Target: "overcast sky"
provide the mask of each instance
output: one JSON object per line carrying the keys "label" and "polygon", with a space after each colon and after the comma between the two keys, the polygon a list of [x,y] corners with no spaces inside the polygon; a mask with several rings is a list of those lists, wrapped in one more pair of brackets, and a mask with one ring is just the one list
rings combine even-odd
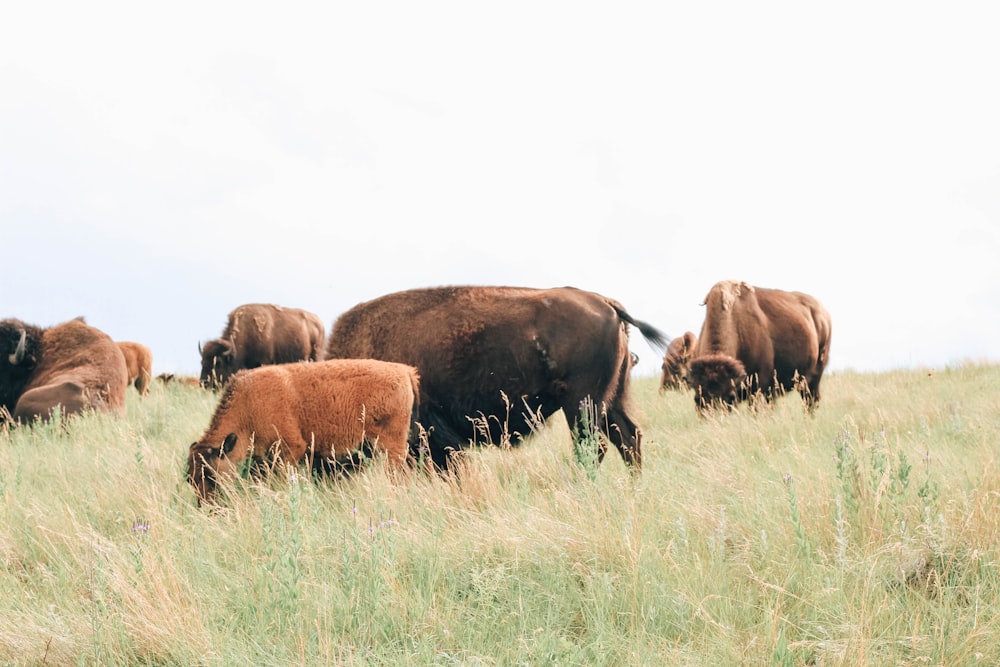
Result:
{"label": "overcast sky", "polygon": [[[633,315],[675,336],[701,328],[704,295],[721,278],[810,293],[826,304],[834,320],[830,370],[879,370],[1000,359],[1000,12],[993,2],[519,2],[421,2],[230,3],[28,2],[6,6],[0,24],[0,222],[3,238],[1,315],[47,326],[81,315],[117,339],[142,341],[154,350],[154,372],[198,372],[198,343],[220,335],[228,312],[244,302],[270,302],[313,310],[330,326],[337,315],[358,302],[401,289],[446,284],[575,285],[619,299]],[[635,334],[641,374],[658,373],[660,357]]]}

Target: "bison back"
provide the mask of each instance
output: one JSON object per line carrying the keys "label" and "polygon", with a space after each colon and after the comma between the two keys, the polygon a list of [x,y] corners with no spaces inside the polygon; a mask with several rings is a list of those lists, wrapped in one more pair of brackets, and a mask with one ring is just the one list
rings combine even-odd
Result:
{"label": "bison back", "polygon": [[539,289],[508,287],[441,287],[395,293],[355,306],[335,320],[327,345],[326,358],[374,358],[416,366],[420,374],[420,415],[423,425],[430,428],[431,448],[462,447],[477,438],[476,417],[508,419],[509,431],[527,435],[532,426],[525,413],[537,411],[543,419],[566,405],[577,406],[586,395],[600,401],[614,402],[624,391],[624,376],[628,368],[628,335],[613,302],[599,295],[571,288]]}
{"label": "bison back", "polygon": [[125,413],[125,391],[128,381],[125,359],[121,350],[107,334],[77,319],[45,330],[42,337],[42,353],[38,364],[21,397],[28,395],[30,406],[26,404],[24,414],[40,414],[45,412],[45,400],[58,401],[47,407],[49,411],[63,401],[64,415],[90,407],[102,411]]}
{"label": "bison back", "polygon": [[775,370],[778,382],[786,389],[791,388],[796,373],[807,377],[815,375],[825,365],[829,350],[829,315],[823,307],[814,297],[798,292],[785,292],[778,290],[757,288],[759,307],[767,315],[770,337],[773,348]]}
{"label": "bison back", "polygon": [[246,304],[234,310],[229,317],[229,323],[223,337],[234,341],[240,368],[252,368],[267,364],[293,363],[304,360],[317,360],[321,358],[325,328],[320,318],[313,313],[301,309],[284,307],[272,304]]}
{"label": "bison back", "polygon": [[355,449],[364,442],[386,437],[380,446],[391,447],[396,458],[405,456],[418,383],[415,368],[371,360],[335,360],[322,362],[273,365],[239,372],[230,379],[210,426],[201,440],[217,445],[232,431],[243,441],[254,440],[254,456],[264,459],[271,444],[281,439],[286,446],[286,456],[296,462],[311,450],[321,456],[341,455]]}

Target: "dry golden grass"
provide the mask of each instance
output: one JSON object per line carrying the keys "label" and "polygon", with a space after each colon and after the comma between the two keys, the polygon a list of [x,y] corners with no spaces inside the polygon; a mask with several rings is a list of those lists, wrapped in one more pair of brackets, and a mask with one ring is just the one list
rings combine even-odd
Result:
{"label": "dry golden grass", "polygon": [[216,396],[193,388],[155,383],[144,400],[131,391],[125,419],[97,415],[0,434],[5,463],[0,470],[0,663],[16,665],[448,664],[691,665],[745,664],[1000,664],[998,597],[1000,391],[1000,367],[970,364],[934,372],[834,373],[824,380],[824,402],[812,417],[792,395],[763,410],[697,417],[690,393],[658,394],[656,377],[636,380],[632,400],[645,431],[643,474],[633,477],[613,450],[594,476],[575,462],[568,430],[560,415],[520,448],[473,450],[458,481],[415,475],[393,481],[378,464],[350,480],[313,482],[300,471],[241,486],[215,511],[199,509],[183,476],[187,447],[207,425]]}

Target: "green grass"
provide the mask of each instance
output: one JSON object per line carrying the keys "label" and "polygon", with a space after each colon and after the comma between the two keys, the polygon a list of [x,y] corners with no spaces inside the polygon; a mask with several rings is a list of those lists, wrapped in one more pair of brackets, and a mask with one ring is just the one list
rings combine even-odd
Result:
{"label": "green grass", "polygon": [[833,373],[824,380],[822,405],[809,417],[797,396],[784,397],[771,408],[698,418],[690,393],[657,394],[657,378],[640,378],[633,385],[633,404],[645,431],[643,475],[633,478],[613,449],[598,470],[581,464],[561,416],[520,448],[473,451],[460,482],[415,476],[394,482],[379,466],[347,481],[314,481],[301,472],[235,488],[222,510],[198,509],[184,476],[187,448],[207,425],[217,397],[193,388],[155,384],[144,400],[130,389],[126,419],[91,414],[58,424],[0,432],[0,664],[21,665],[739,665],[955,665],[1000,663],[1000,390],[1000,366],[972,363],[935,372]]}

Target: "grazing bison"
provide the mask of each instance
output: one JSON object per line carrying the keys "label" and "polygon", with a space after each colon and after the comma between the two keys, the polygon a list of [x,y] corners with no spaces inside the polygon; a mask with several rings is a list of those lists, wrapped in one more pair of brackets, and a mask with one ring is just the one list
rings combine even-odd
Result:
{"label": "grazing bison", "polygon": [[139,343],[127,341],[118,341],[117,343],[123,354],[126,362],[128,384],[134,385],[140,395],[146,395],[151,378],[152,364],[152,352],[148,347]]}
{"label": "grazing bison", "polygon": [[238,307],[229,314],[227,325],[220,338],[209,341],[199,348],[202,359],[201,382],[207,388],[222,387],[237,370],[254,368],[266,365],[321,360],[326,329],[319,317],[308,311],[269,304],[247,304]]}
{"label": "grazing bison", "polygon": [[[475,442],[503,443],[508,435],[515,445],[535,424],[561,409],[571,427],[577,427],[583,401],[589,397],[602,413],[596,425],[619,451],[625,462],[637,469],[641,466],[640,430],[626,409],[631,359],[627,324],[635,325],[650,342],[662,349],[667,338],[654,327],[633,319],[618,302],[595,293],[572,288],[540,289],[504,287],[453,286],[402,291],[362,303],[342,314],[333,324],[326,350],[326,358],[374,358],[414,365],[421,374],[421,424],[427,431],[427,443],[433,463],[446,470],[450,454]],[[602,460],[608,444],[602,438],[597,455]]]}
{"label": "grazing bison", "polygon": [[15,319],[0,320],[0,404],[15,422],[29,422],[37,418],[47,420],[57,405],[63,415],[75,414],[89,408],[101,411],[124,413],[127,376],[125,360],[120,349],[108,335],[86,324],[82,317],[44,329]]}
{"label": "grazing bison", "polygon": [[179,375],[164,372],[156,376],[156,380],[164,384],[175,383],[187,386],[202,388],[201,380],[197,377],[188,375]]}
{"label": "grazing bison", "polygon": [[662,372],[660,386],[660,393],[664,393],[667,389],[676,390],[688,385],[688,375],[690,362],[695,352],[697,344],[697,337],[689,331],[682,336],[672,339],[668,347],[662,363]]}
{"label": "grazing bison", "polygon": [[713,402],[730,406],[759,392],[770,402],[780,391],[798,389],[808,409],[812,410],[820,400],[820,379],[828,361],[831,335],[831,319],[824,307],[814,298],[806,294],[750,286],[746,282],[723,281],[712,287],[705,300],[706,315],[698,340],[697,352],[690,365],[689,378],[699,412]]}
{"label": "grazing bison", "polygon": [[384,452],[395,470],[406,461],[411,429],[415,428],[419,398],[419,382],[416,369],[410,366],[367,359],[274,365],[235,373],[227,384],[207,430],[189,449],[188,478],[202,501],[211,501],[220,475],[232,474],[248,455],[257,464],[279,460],[296,464],[310,453],[314,470],[327,471],[337,459],[363,447]]}

